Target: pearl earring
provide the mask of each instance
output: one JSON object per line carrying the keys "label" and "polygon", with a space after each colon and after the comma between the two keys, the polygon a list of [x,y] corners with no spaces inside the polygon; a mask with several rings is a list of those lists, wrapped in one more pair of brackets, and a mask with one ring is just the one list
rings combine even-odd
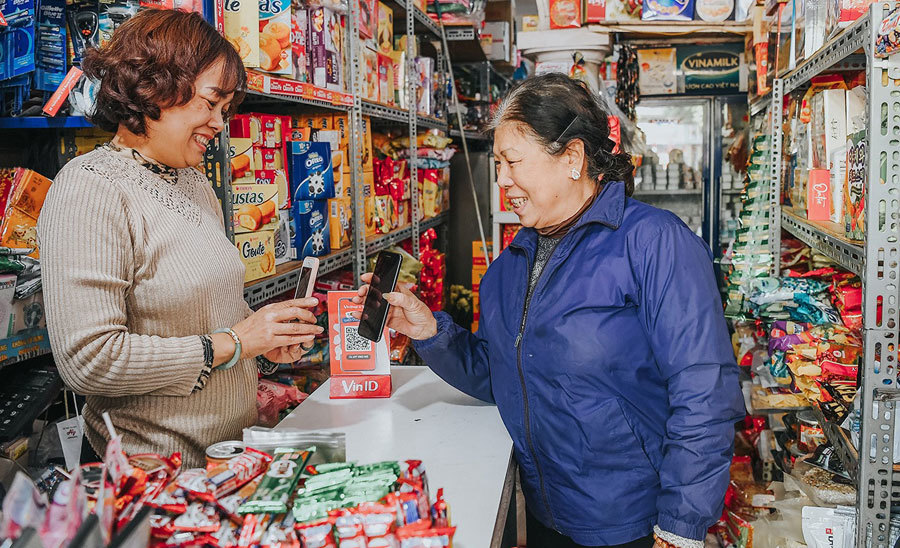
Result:
{"label": "pearl earring", "polygon": [[571,174],[571,178],[574,180],[578,180],[579,179],[581,174],[579,170],[576,168],[572,168]]}

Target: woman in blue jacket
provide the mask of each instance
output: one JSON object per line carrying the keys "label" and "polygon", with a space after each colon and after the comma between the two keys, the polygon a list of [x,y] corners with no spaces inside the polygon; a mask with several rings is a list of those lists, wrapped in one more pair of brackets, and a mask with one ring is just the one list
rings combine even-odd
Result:
{"label": "woman in blue jacket", "polygon": [[562,74],[550,74],[529,79],[512,89],[494,116],[494,149],[499,181],[524,226],[511,244],[493,263],[482,280],[480,324],[476,335],[455,325],[446,313],[434,314],[407,290],[385,295],[392,306],[389,327],[414,338],[416,351],[435,372],[453,386],[484,401],[495,402],[514,443],[527,508],[529,548],[580,546],[654,546],[702,547],[707,528],[720,517],[733,448],[734,422],[745,416],[738,375],[707,246],[675,215],[632,199],[633,183],[630,156],[612,152],[606,113],[587,89]]}

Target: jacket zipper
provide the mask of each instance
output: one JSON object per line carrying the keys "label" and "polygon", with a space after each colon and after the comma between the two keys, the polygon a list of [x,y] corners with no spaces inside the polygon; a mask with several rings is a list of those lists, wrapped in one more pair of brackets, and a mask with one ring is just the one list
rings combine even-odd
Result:
{"label": "jacket zipper", "polygon": [[[534,445],[531,434],[529,408],[527,391],[521,357],[522,349],[522,339],[527,321],[529,302],[527,299],[527,285],[528,279],[526,276],[526,300],[523,305],[523,318],[515,342],[515,347],[517,351],[517,367],[523,395],[524,419],[524,425],[525,433],[531,455],[536,465],[542,498],[551,521],[551,525],[554,530],[556,529],[555,520],[550,505],[544,482],[543,472]],[[539,284],[544,275],[556,249],[554,248],[537,281],[530,300],[534,300]]]}

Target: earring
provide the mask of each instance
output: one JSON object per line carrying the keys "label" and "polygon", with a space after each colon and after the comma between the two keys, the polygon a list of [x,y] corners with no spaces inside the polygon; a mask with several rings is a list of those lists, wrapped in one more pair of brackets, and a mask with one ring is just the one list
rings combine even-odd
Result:
{"label": "earring", "polygon": [[579,179],[581,174],[579,170],[576,168],[572,168],[571,175],[570,175],[573,180],[577,180]]}

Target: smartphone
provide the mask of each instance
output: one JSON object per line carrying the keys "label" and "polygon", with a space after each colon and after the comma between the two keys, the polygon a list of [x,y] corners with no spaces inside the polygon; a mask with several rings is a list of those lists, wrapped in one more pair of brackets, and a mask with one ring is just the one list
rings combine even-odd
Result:
{"label": "smartphone", "polygon": [[312,296],[319,266],[319,259],[315,257],[306,257],[303,261],[297,286],[295,292],[294,299],[304,298],[308,298]]}
{"label": "smartphone", "polygon": [[382,295],[393,291],[397,282],[402,261],[402,257],[397,253],[381,251],[377,259],[370,286],[364,305],[358,331],[359,335],[374,342],[379,342],[382,337],[389,310],[389,305]]}

